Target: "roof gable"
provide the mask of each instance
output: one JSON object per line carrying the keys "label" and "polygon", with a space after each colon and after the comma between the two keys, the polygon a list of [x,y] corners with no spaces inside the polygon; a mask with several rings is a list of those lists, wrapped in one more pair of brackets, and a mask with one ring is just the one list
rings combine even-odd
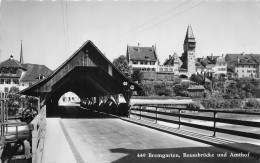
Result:
{"label": "roof gable", "polygon": [[[134,85],[136,89],[141,89],[139,86],[134,83],[133,83],[131,79],[127,77],[111,63],[97,47],[89,40],[88,40],[70,57],[62,64],[50,75],[46,78],[34,84],[30,87],[20,92],[23,94],[36,96],[42,93],[45,93],[52,92],[54,88],[52,87],[56,86],[59,87],[57,83],[62,82],[62,80],[59,80],[69,75],[73,70],[77,69],[81,70],[83,66],[84,67],[92,68],[100,70],[99,73],[105,72],[107,76],[112,76],[110,77],[114,79],[112,80],[118,79],[118,83],[120,80],[120,84],[122,84],[121,81],[126,81]],[[88,78],[89,81],[95,81],[91,78]],[[100,88],[103,88],[98,85],[96,85]]]}

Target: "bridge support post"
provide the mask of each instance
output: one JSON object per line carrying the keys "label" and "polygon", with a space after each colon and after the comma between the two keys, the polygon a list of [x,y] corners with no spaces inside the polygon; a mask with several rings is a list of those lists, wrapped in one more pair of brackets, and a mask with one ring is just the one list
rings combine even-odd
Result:
{"label": "bridge support post", "polygon": [[98,96],[94,99],[96,99],[95,103],[96,101],[95,106],[97,109],[99,106],[99,104],[100,100]]}

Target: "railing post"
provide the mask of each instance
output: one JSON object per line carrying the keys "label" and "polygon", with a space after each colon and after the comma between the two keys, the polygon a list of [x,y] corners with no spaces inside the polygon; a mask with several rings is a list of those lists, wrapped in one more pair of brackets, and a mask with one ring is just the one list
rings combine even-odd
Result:
{"label": "railing post", "polygon": [[140,115],[139,116],[141,121],[142,117],[141,119],[141,114],[142,106],[140,106]]}
{"label": "railing post", "polygon": [[213,136],[216,137],[216,121],[217,115],[217,111],[212,112],[214,113],[214,131]]}
{"label": "railing post", "polygon": [[158,108],[156,106],[156,124],[157,122],[158,115],[157,110]]}
{"label": "railing post", "polygon": [[179,124],[178,129],[180,129],[181,123],[181,114],[180,116],[181,112],[181,109],[179,107],[178,112],[178,116],[179,114],[178,120]]}

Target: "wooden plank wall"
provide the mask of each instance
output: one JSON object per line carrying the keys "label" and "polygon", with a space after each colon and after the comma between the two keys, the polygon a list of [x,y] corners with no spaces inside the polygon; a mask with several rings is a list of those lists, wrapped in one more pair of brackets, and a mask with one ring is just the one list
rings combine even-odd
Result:
{"label": "wooden plank wall", "polygon": [[43,106],[42,106],[39,113],[38,114],[31,123],[34,127],[32,133],[31,132],[32,136],[31,148],[32,156],[32,163],[41,163],[42,159],[44,144],[46,132],[46,105],[45,105]]}

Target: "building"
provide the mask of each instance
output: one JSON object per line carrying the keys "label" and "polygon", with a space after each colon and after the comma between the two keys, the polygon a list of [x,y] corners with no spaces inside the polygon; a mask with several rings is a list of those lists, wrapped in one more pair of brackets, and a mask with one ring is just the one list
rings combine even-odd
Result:
{"label": "building", "polygon": [[168,59],[166,59],[164,63],[162,64],[164,65],[159,65],[158,68],[158,72],[171,73],[175,74],[179,74],[179,69],[182,64],[182,62],[179,57],[177,53],[174,53],[171,57],[171,54]]}
{"label": "building", "polygon": [[195,39],[191,26],[189,25],[187,29],[187,30],[183,46],[184,52],[181,57],[181,59],[183,63],[181,67],[182,69],[186,69],[187,73],[188,78],[189,77],[196,72],[196,68],[195,65],[196,61],[195,54],[196,43]]}
{"label": "building", "polygon": [[160,65],[158,59],[156,51],[156,46],[148,47],[144,47],[136,46],[127,46],[127,50],[126,55],[128,62],[129,66],[130,66],[134,69],[139,69],[143,71],[154,71],[158,73],[167,73],[187,78],[189,77],[196,72],[196,68],[195,64],[196,62],[195,53],[196,43],[194,35],[191,26],[189,25],[187,29],[185,37],[183,46],[184,52],[180,58],[176,53],[175,53],[167,59],[165,61],[162,65]]}
{"label": "building", "polygon": [[259,62],[260,60],[258,59],[260,55],[254,54],[246,54],[242,53],[240,54],[226,54],[225,60],[226,60],[228,68],[228,75],[230,76],[239,77],[237,78],[246,77],[259,78]]}
{"label": "building", "polygon": [[156,52],[156,46],[148,47],[140,47],[138,43],[138,46],[127,46],[127,51],[126,53],[127,59],[129,66],[131,66],[133,70],[136,69],[140,69],[143,71],[156,71],[158,66],[158,58]]}
{"label": "building", "polygon": [[27,64],[22,64],[22,68],[23,66],[26,70],[27,71],[23,71],[20,78],[20,82],[19,84],[20,88],[26,88],[30,86],[36,82],[36,81],[41,80],[48,76],[52,73],[52,71],[44,65],[42,65],[26,63]]}
{"label": "building", "polygon": [[227,73],[227,64],[225,60],[225,57],[221,56],[213,56],[213,54],[210,55],[212,56],[207,56],[204,61],[204,64],[206,64],[205,68],[204,73],[206,73],[206,76],[211,77],[219,78],[221,75],[225,75],[226,77]]}
{"label": "building", "polygon": [[23,56],[22,41],[21,43],[20,62],[14,59],[14,58],[11,54],[10,58],[0,63],[0,92],[9,92],[10,88],[12,87],[16,87],[20,90],[24,89],[28,87],[51,74],[52,72],[50,69],[43,65],[34,64],[26,63],[25,65]]}
{"label": "building", "polygon": [[11,87],[15,87],[19,85],[19,82],[22,72],[27,70],[16,60],[15,60],[13,56],[11,54],[10,58],[0,63],[0,92],[9,92],[9,91]]}

